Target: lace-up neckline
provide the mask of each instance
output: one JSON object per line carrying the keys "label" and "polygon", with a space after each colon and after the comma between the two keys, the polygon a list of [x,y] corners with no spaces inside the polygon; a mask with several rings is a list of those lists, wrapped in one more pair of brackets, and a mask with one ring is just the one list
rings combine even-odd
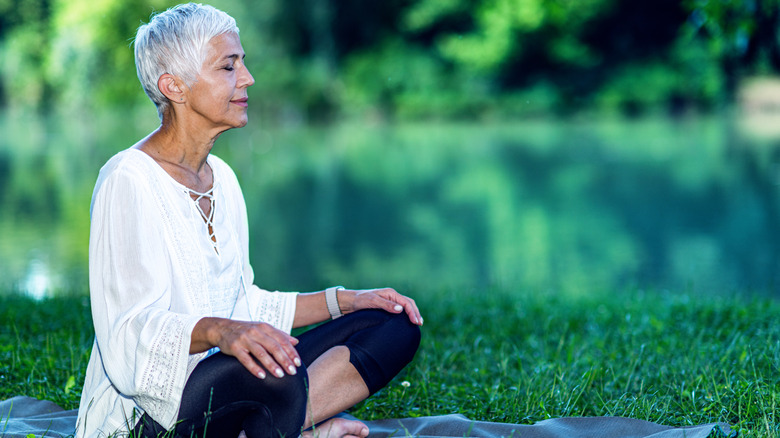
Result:
{"label": "lace-up neckline", "polygon": [[[214,219],[215,206],[214,191],[214,185],[207,192],[199,192],[188,188],[190,195],[194,201],[196,207],[206,224],[209,232],[209,238],[214,249],[219,254],[216,236],[213,219]],[[205,197],[209,202],[209,213],[207,216],[202,208],[200,201]]]}

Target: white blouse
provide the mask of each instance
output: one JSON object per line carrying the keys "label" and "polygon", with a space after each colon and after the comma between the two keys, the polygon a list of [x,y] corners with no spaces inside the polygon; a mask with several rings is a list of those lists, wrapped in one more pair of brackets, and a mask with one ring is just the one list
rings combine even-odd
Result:
{"label": "white blouse", "polygon": [[228,165],[212,154],[207,161],[214,174],[214,205],[213,228],[217,245],[210,240],[208,228],[187,188],[177,182],[148,155],[136,149],[128,149],[112,157],[100,171],[92,197],[89,260],[91,309],[96,336],[87,370],[79,409],[76,437],[101,437],[132,428],[144,412],[165,427],[172,428],[177,416],[185,383],[193,368],[209,353],[189,354],[192,329],[200,319],[208,316],[266,322],[289,333],[293,324],[296,294],[264,291],[253,284],[254,274],[249,262],[247,214],[243,196],[236,177]]}

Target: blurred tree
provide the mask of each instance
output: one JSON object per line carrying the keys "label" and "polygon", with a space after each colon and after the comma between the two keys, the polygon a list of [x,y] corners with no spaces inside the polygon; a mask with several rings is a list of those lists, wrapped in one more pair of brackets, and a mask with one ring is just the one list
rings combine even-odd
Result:
{"label": "blurred tree", "polygon": [[0,67],[0,102],[6,102],[14,96],[23,96],[25,100],[35,105],[42,101],[46,93],[45,82],[40,67],[43,63],[44,52],[40,48],[46,45],[49,31],[48,20],[51,13],[51,0],[0,0]]}
{"label": "blurred tree", "polygon": [[136,101],[142,98],[135,72],[131,42],[137,28],[146,21],[153,11],[166,8],[168,2],[161,0],[76,0],[53,0],[55,4],[51,21],[52,39],[48,54],[46,73],[49,81],[56,90],[58,99],[63,105],[80,107],[91,104],[105,105],[110,103]]}
{"label": "blurred tree", "polygon": [[0,0],[0,25],[0,43],[2,63],[0,71],[4,93],[0,96],[3,102],[21,106],[42,107],[55,102],[68,108],[105,104],[135,98],[139,93],[133,65],[133,54],[129,47],[130,39],[141,22],[140,17],[147,17],[156,8],[165,7],[167,2],[160,0],[66,0]]}
{"label": "blurred tree", "polygon": [[[612,0],[589,0],[583,1],[561,0],[488,0],[476,3],[463,0],[422,0],[409,9],[405,17],[407,29],[430,37],[441,55],[461,69],[482,78],[483,82],[502,92],[552,82],[557,90],[560,108],[578,108],[592,103],[590,96],[607,83],[620,75],[624,66],[644,62],[667,52],[677,36],[678,29],[685,21],[687,15],[676,0],[659,0],[651,4]],[[469,22],[468,15],[475,17]],[[430,36],[435,28],[435,36]]]}
{"label": "blurred tree", "polygon": [[[413,1],[409,0],[389,0],[381,2],[368,2],[357,0],[306,0],[298,2],[280,2],[266,32],[276,36],[283,50],[294,58],[296,67],[289,92],[302,107],[307,120],[327,120],[338,114],[345,107],[343,83],[345,68],[352,58],[371,54],[382,47],[385,42],[398,37],[398,19],[402,12]],[[402,61],[394,58],[394,62]]]}
{"label": "blurred tree", "polygon": [[726,79],[724,91],[728,99],[733,99],[739,80],[746,75],[760,73],[780,73],[780,0],[686,0],[685,5],[691,12],[687,25],[688,38],[702,36],[707,40],[710,53],[720,64]]}
{"label": "blurred tree", "polygon": [[[257,81],[252,93],[262,94],[262,113],[290,119],[327,120],[372,109],[385,116],[418,117],[477,117],[491,113],[516,115],[537,111],[571,112],[591,108],[637,113],[651,109],[709,108],[722,99],[731,98],[739,78],[746,74],[780,71],[780,0],[657,0],[649,3],[626,0],[391,0],[370,3],[359,0],[267,0],[255,3],[244,0],[215,0],[211,3],[237,17]],[[130,44],[136,28],[153,12],[176,4],[170,0],[0,0],[0,99],[1,103],[35,107],[104,105],[145,101],[135,78]]]}

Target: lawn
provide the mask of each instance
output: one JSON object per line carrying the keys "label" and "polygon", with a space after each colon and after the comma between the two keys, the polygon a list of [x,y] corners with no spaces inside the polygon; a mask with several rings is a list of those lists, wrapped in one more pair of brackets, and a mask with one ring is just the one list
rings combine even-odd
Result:
{"label": "lawn", "polygon": [[[449,291],[417,298],[424,313],[423,343],[413,363],[392,384],[352,410],[353,415],[366,419],[434,415],[458,412],[474,419],[528,424],[551,417],[616,415],[678,426],[723,421],[737,428],[742,437],[780,437],[780,302],[766,298],[714,297],[664,292],[627,291],[614,294],[584,297],[482,290],[478,291]],[[52,400],[68,410],[77,407],[92,338],[88,301],[85,297],[55,298],[38,303],[25,297],[0,295],[0,400],[19,394]]]}

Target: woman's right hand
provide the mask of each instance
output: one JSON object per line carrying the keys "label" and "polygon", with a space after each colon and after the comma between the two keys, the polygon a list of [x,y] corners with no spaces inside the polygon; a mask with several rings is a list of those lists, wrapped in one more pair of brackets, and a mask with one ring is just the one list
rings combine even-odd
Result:
{"label": "woman's right hand", "polygon": [[299,341],[295,338],[267,323],[238,321],[221,318],[202,318],[196,325],[193,331],[190,353],[195,353],[205,351],[213,347],[218,347],[223,353],[236,357],[250,373],[261,378],[266,378],[266,370],[279,378],[283,377],[285,373],[293,375],[297,373],[297,369],[302,363],[295,346]]}

